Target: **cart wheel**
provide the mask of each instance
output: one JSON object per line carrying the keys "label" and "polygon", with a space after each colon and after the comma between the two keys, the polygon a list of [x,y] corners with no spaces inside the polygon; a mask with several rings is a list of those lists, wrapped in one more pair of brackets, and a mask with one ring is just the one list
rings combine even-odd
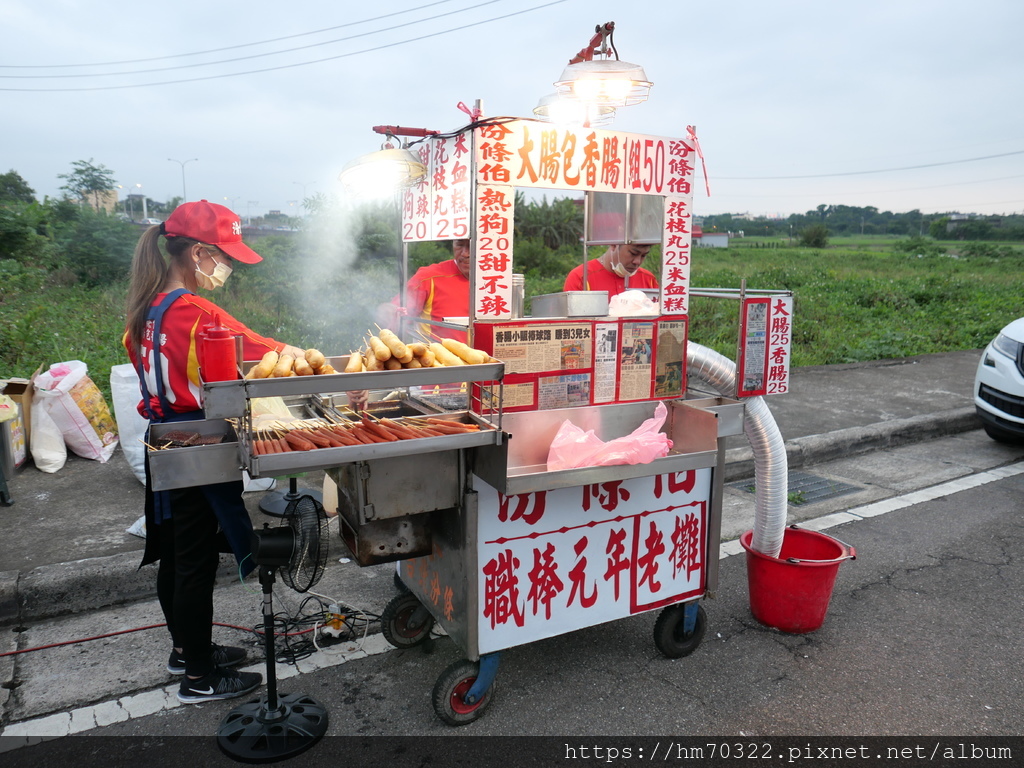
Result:
{"label": "cart wheel", "polygon": [[698,604],[696,621],[693,631],[688,634],[684,632],[684,619],[686,606],[682,604],[677,604],[666,607],[661,612],[655,624],[653,633],[655,646],[663,655],[669,658],[680,658],[688,655],[694,651],[701,643],[706,630],[707,620],[704,607]]}
{"label": "cart wheel", "polygon": [[465,725],[479,719],[490,703],[494,687],[493,683],[474,704],[468,704],[463,700],[476,680],[479,673],[478,664],[467,660],[461,660],[450,665],[438,679],[433,689],[432,701],[435,712],[442,721],[451,726]]}
{"label": "cart wheel", "polygon": [[382,633],[387,641],[398,648],[411,648],[427,639],[435,621],[429,612],[412,593],[407,592],[393,597],[384,609],[380,618]]}

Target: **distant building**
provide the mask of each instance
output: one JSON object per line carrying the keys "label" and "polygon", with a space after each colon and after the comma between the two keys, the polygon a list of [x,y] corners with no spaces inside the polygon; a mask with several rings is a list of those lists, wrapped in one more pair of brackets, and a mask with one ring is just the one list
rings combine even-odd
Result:
{"label": "distant building", "polygon": [[702,228],[698,226],[694,226],[692,232],[692,240],[694,247],[702,247],[729,248],[730,233],[709,233],[703,232]]}

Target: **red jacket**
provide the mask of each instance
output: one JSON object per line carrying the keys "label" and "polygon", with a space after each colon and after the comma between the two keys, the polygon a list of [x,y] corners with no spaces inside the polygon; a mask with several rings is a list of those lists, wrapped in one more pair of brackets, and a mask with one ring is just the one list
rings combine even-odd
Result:
{"label": "red jacket", "polygon": [[[567,276],[564,285],[563,291],[607,291],[610,298],[626,290],[625,280],[603,266],[600,257],[587,262],[587,285],[583,285],[583,265],[576,266]],[[641,267],[629,279],[629,289],[654,289],[658,288],[657,280],[651,272]]]}
{"label": "red jacket", "polygon": [[[161,346],[165,379],[165,394],[175,413],[185,413],[202,408],[202,388],[200,382],[197,348],[199,331],[214,322],[214,312],[219,316],[220,323],[244,338],[244,360],[260,360],[267,351],[279,351],[285,347],[284,343],[256,334],[239,321],[203,297],[187,293],[179,297],[167,310],[162,321]],[[161,413],[155,377],[152,370],[153,351],[152,340],[152,324],[150,320],[142,343],[146,383],[151,396],[150,406],[153,412],[165,416]],[[132,364],[138,369],[138,354],[129,343],[126,334],[123,341]],[[159,293],[152,306],[159,304],[166,294]],[[146,416],[140,400],[139,413]]]}
{"label": "red jacket", "polygon": [[[469,313],[470,282],[459,269],[453,258],[442,262],[420,267],[407,284],[407,308],[409,316],[439,321],[447,317],[467,317]],[[425,339],[453,338],[463,342],[467,340],[466,332],[423,324],[418,327]],[[398,305],[398,296],[392,302]]]}

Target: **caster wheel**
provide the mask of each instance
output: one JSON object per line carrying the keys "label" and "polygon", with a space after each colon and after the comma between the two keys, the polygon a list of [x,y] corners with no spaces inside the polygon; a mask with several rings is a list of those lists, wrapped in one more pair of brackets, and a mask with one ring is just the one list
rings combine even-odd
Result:
{"label": "caster wheel", "polygon": [[395,597],[387,604],[380,618],[382,633],[387,641],[398,648],[410,648],[427,640],[435,621],[428,611],[413,594],[406,592]]}
{"label": "caster wheel", "polygon": [[432,694],[432,701],[435,712],[442,721],[451,726],[459,726],[473,722],[481,716],[490,703],[494,689],[494,684],[473,704],[465,703],[464,698],[477,678],[479,671],[478,663],[462,660],[450,665],[436,682]]}
{"label": "caster wheel", "polygon": [[684,626],[685,604],[676,604],[664,608],[656,621],[653,633],[655,646],[665,656],[669,658],[680,658],[691,654],[701,643],[706,630],[707,618],[703,606],[698,605],[696,623],[692,632],[684,633]]}

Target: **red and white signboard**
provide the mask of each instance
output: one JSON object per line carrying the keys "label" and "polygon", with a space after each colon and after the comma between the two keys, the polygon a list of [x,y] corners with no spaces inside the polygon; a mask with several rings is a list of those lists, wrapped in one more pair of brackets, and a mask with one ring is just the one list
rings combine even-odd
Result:
{"label": "red and white signboard", "polygon": [[664,315],[681,315],[688,314],[692,237],[692,196],[682,196],[674,195],[665,198],[664,231],[660,281],[661,291],[661,310]]}
{"label": "red and white signboard", "polygon": [[741,305],[740,330],[740,350],[737,375],[737,396],[744,397],[787,393],[789,386],[789,376],[792,336],[792,296],[745,298]]}
{"label": "red and white signboard", "polygon": [[479,651],[487,653],[703,596],[708,555],[706,544],[712,470],[702,469],[506,497],[475,477],[474,488],[479,493],[478,536]]}
{"label": "red and white signboard", "polygon": [[476,319],[498,320],[511,318],[512,302],[512,273],[513,223],[515,191],[512,186],[478,184],[476,188],[476,240],[473,252],[474,268],[472,273],[475,277],[472,294],[472,316]]}
{"label": "red and white signboard", "polygon": [[405,242],[435,240],[461,239],[470,237],[471,195],[471,152],[468,133],[449,138],[431,137],[410,148],[427,167],[427,175],[420,183],[404,192],[402,209],[402,237]]}
{"label": "red and white signboard", "polygon": [[[517,120],[482,126],[476,129],[476,181],[481,187],[500,186],[659,195],[665,197],[662,272],[660,279],[664,304],[662,314],[685,314],[688,309],[690,264],[693,166],[695,147],[691,141],[622,132],[570,127]],[[481,313],[478,300],[474,319],[492,317]]]}

